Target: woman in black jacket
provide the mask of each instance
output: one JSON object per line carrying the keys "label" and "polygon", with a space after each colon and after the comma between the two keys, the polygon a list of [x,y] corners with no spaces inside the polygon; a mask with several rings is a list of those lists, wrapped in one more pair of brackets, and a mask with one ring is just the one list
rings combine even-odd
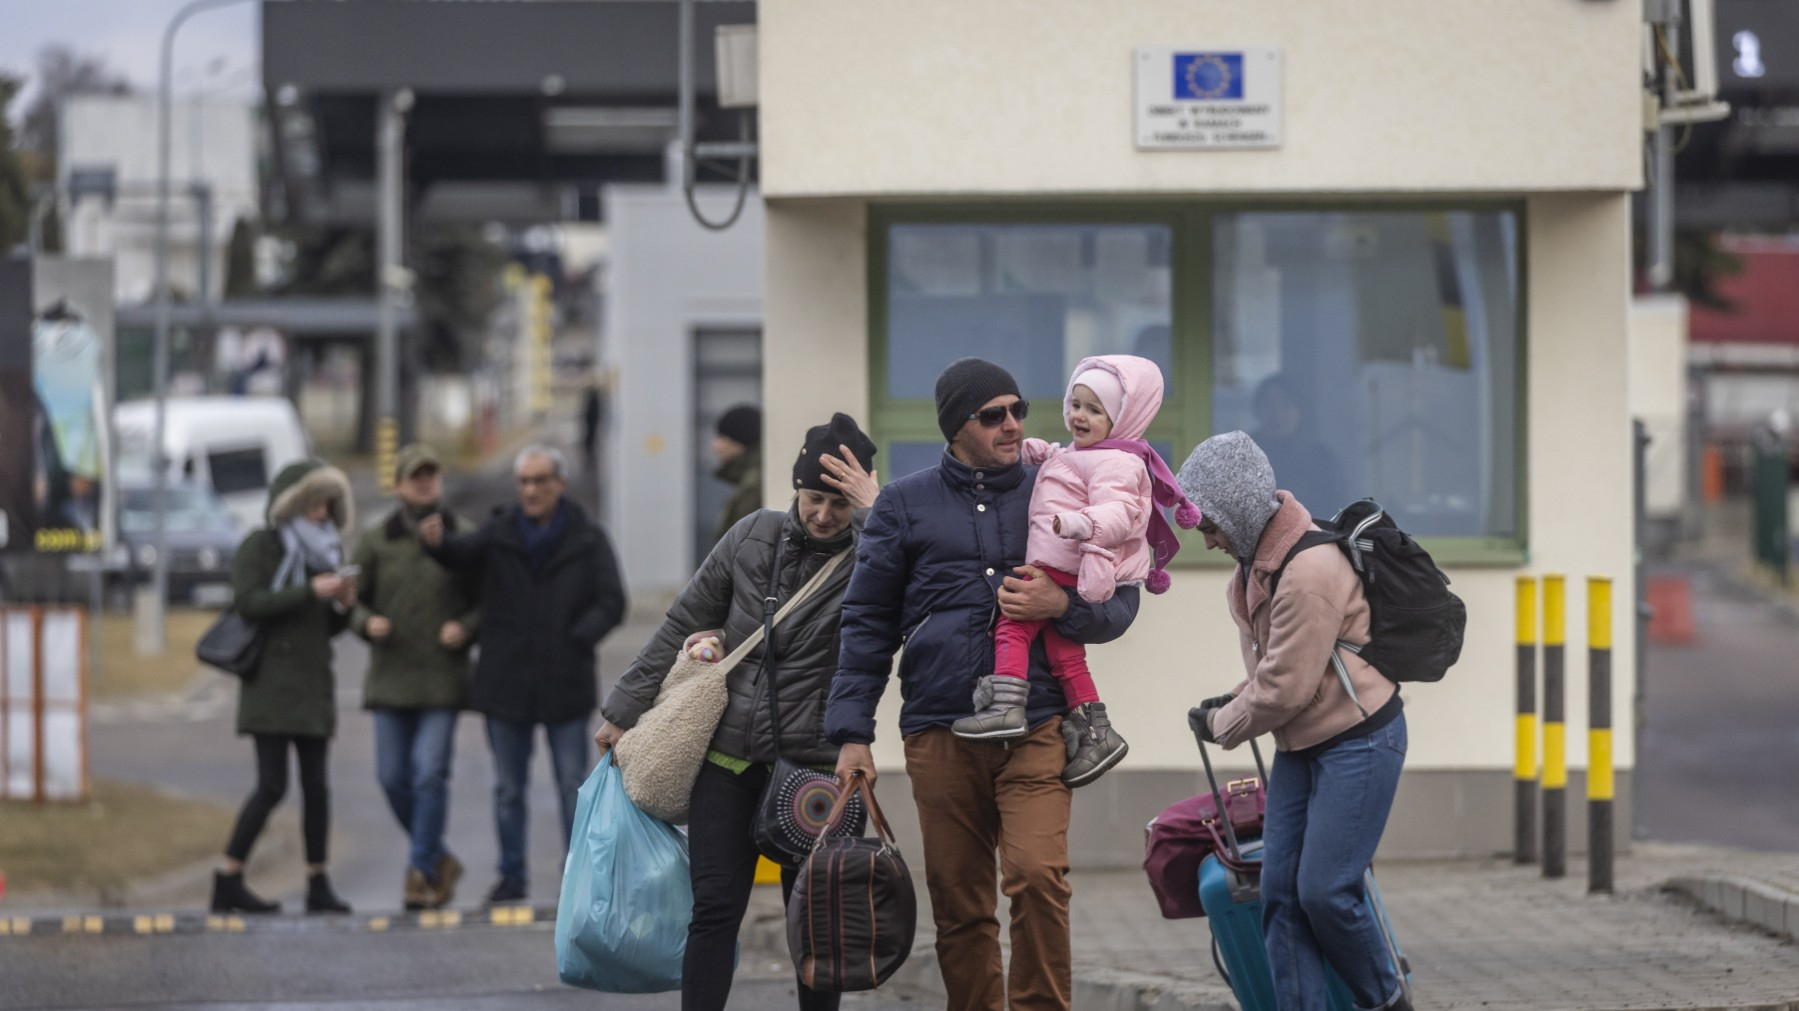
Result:
{"label": "woman in black jacket", "polygon": [[[853,566],[844,564],[774,630],[774,642],[756,648],[727,677],[729,700],[692,793],[689,839],[694,906],[683,965],[682,1011],[723,1011],[730,991],[738,931],[748,905],[758,853],[752,834],[754,813],[778,750],[765,691],[777,683],[782,713],[778,752],[790,760],[831,770],[838,749],[824,738],[824,706],[837,665],[839,611]],[[727,651],[762,626],[765,597],[776,597],[783,605],[834,556],[854,548],[863,513],[879,493],[874,474],[863,469],[876,450],[850,417],[839,412],[828,425],[812,428],[793,468],[794,503],[786,513],[763,509],[737,522],[710,553],[652,638],[601,707],[606,720],[594,738],[603,753],[649,709],[678,651],[716,635]],[[839,997],[799,986],[800,1011],[836,1011]],[[791,894],[793,871],[782,871],[783,895]]]}

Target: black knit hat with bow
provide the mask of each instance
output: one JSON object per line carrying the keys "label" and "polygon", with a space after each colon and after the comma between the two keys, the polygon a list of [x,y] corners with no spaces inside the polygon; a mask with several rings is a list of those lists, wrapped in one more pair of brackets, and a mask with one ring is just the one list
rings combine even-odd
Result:
{"label": "black knit hat with bow", "polygon": [[808,489],[833,494],[841,494],[841,490],[825,482],[823,478],[826,472],[821,457],[828,454],[842,459],[842,447],[847,447],[864,469],[872,469],[872,461],[878,449],[851,416],[840,412],[834,414],[829,424],[816,426],[809,430],[793,468],[793,488]]}

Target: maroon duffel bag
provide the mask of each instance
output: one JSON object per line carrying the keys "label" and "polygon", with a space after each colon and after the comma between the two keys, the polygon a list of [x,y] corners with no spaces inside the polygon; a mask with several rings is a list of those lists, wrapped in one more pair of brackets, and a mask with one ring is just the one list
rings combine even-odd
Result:
{"label": "maroon duffel bag", "polygon": [[799,980],[814,991],[847,992],[877,988],[905,963],[914,943],[917,918],[917,904],[912,878],[867,780],[858,773],[848,788],[841,791],[825,823],[834,826],[851,798],[860,795],[877,833],[873,838],[834,836],[827,830],[797,872],[787,911],[788,942]]}
{"label": "maroon duffel bag", "polygon": [[[1199,869],[1205,857],[1215,853],[1228,864],[1232,859],[1217,817],[1217,802],[1213,793],[1206,792],[1172,804],[1147,825],[1145,832],[1146,857],[1143,866],[1163,917],[1171,919],[1201,917],[1205,915],[1198,893]],[[1260,836],[1267,800],[1261,779],[1250,778],[1230,782],[1224,791],[1224,803],[1233,830],[1240,839]]]}

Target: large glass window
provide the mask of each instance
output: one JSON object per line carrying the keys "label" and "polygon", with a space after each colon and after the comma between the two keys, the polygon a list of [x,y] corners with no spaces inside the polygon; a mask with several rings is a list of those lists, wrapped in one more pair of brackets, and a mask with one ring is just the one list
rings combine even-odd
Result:
{"label": "large glass window", "polygon": [[1416,535],[1468,541],[1474,551],[1520,546],[1520,217],[1514,209],[1234,211],[1142,205],[1123,213],[1054,211],[1056,220],[1034,220],[1029,209],[1010,209],[1002,222],[946,219],[942,210],[877,212],[870,235],[877,262],[872,433],[884,446],[883,474],[893,478],[934,464],[943,450],[932,407],[935,377],[953,359],[974,354],[1006,365],[1036,407],[1026,428],[1031,434],[1064,440],[1058,407],[1071,368],[1086,354],[1131,353],[1152,359],[1163,371],[1168,395],[1149,437],[1175,467],[1203,437],[1236,428],[1252,433],[1268,452],[1281,485],[1325,516],[1358,497],[1374,496]]}
{"label": "large glass window", "polygon": [[1164,225],[1031,225],[905,224],[889,230],[887,308],[887,397],[930,400],[942,366],[968,354],[1003,363],[1013,372],[1026,398],[1059,402],[1070,370],[1083,356],[1130,352],[1156,361],[1171,377],[1171,227]]}
{"label": "large glass window", "polygon": [[1516,537],[1517,234],[1513,214],[1498,212],[1265,213],[1219,214],[1213,220],[1212,430],[1247,430],[1269,455],[1279,482],[1315,512],[1327,515],[1356,498],[1374,496],[1410,531],[1421,536]]}

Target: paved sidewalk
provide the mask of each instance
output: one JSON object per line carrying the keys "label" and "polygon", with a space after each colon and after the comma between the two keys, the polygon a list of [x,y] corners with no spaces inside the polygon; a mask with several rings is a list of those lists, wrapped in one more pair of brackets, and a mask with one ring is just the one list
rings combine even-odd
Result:
{"label": "paved sidewalk", "polygon": [[[1390,862],[1376,868],[1396,933],[1414,969],[1416,1004],[1421,1009],[1612,1011],[1616,1009],[1729,1008],[1799,1009],[1799,947],[1790,939],[1731,922],[1663,889],[1672,878],[1752,879],[1799,899],[1799,854],[1768,854],[1707,847],[1644,844],[1616,865],[1617,895],[1587,897],[1584,862],[1571,860],[1567,879],[1546,882],[1536,867],[1516,867],[1508,861]],[[1237,1007],[1211,965],[1206,920],[1165,921],[1156,916],[1146,881],[1138,871],[1076,872],[1073,877],[1076,1011],[1219,1011]],[[894,983],[927,1001],[942,999],[927,914],[922,909],[919,947]],[[778,892],[758,893],[748,944],[760,952],[785,951]]]}

